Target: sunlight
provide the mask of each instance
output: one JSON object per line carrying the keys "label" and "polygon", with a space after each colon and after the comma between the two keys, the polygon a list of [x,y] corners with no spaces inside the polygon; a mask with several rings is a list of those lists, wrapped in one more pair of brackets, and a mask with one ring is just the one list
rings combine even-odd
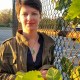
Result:
{"label": "sunlight", "polygon": [[8,9],[12,9],[12,0],[6,0],[8,1],[4,0],[0,0],[0,10]]}

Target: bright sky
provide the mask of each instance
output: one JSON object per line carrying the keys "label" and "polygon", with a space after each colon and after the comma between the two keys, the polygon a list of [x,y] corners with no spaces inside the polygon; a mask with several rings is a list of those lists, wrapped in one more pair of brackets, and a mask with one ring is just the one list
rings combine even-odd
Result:
{"label": "bright sky", "polygon": [[0,0],[0,10],[7,9],[12,9],[12,0]]}

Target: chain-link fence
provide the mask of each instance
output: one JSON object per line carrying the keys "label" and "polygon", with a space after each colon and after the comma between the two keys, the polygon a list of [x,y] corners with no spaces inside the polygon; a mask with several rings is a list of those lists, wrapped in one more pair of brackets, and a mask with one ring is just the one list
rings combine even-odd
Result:
{"label": "chain-link fence", "polygon": [[[79,70],[79,74],[77,75],[76,69],[73,74],[72,73],[73,77],[76,79],[71,79],[71,72],[72,74],[71,69],[72,71],[76,65],[77,66],[80,68],[80,40],[79,42],[80,35],[79,37],[80,33],[80,32],[75,31],[74,27],[73,29],[70,22],[70,24],[66,21],[64,20],[63,15],[63,10],[60,11],[55,9],[56,1],[61,1],[59,0],[54,0],[54,4],[51,0],[42,0],[43,13],[42,22],[41,20],[39,31],[43,32],[47,34],[53,38],[54,41],[55,39],[55,46],[56,44],[54,53],[55,55],[55,60],[54,64],[61,72],[63,76],[63,80],[80,80],[80,69]],[[58,33],[61,31],[61,34]],[[77,77],[74,77],[75,76]]]}

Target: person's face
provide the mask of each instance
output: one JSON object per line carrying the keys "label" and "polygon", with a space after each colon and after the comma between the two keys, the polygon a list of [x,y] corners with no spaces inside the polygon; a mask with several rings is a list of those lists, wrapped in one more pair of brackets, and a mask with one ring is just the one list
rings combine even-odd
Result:
{"label": "person's face", "polygon": [[23,25],[22,26],[23,31],[28,30],[36,30],[38,27],[39,23],[41,19],[41,16],[38,10],[34,8],[27,6],[22,6],[20,12],[19,16],[18,17],[19,22]]}

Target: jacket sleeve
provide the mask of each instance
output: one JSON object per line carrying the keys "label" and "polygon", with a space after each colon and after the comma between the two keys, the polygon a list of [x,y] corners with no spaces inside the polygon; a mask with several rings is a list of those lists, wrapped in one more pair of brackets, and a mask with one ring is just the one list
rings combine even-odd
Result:
{"label": "jacket sleeve", "polygon": [[9,59],[12,57],[8,57],[10,56],[6,54],[10,54],[7,52],[9,52],[7,44],[1,44],[0,47],[0,80],[15,80],[15,76],[16,77],[13,70],[12,66],[9,61]]}

